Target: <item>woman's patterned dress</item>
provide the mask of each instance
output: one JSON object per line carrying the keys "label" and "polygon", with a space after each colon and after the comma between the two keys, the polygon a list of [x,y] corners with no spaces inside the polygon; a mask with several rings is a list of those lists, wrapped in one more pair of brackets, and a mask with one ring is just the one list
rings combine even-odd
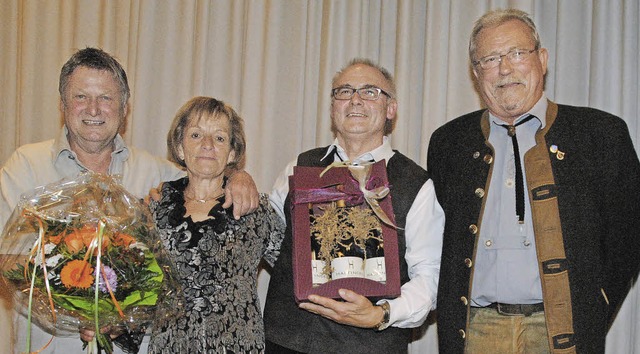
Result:
{"label": "woman's patterned dress", "polygon": [[199,222],[193,222],[190,217],[185,217],[185,212],[183,192],[189,181],[185,178],[163,184],[161,201],[150,204],[162,240],[176,267],[184,295],[184,315],[170,321],[161,327],[153,329],[148,353],[264,353],[264,330],[257,290],[257,270],[260,260],[264,258],[271,266],[275,262],[284,233],[284,224],[270,205],[266,194],[261,194],[258,210],[235,221],[230,211],[221,208],[223,196],[208,214],[214,218]]}

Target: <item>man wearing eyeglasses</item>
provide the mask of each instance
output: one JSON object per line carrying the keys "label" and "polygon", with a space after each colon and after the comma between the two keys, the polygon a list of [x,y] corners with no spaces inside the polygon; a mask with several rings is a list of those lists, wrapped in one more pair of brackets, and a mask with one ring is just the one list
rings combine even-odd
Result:
{"label": "man wearing eyeglasses", "polygon": [[445,212],[446,220],[438,298],[439,350],[444,353],[604,353],[608,326],[627,293],[631,281],[639,274],[640,236],[636,225],[640,219],[640,165],[625,123],[620,118],[595,109],[560,105],[548,100],[543,93],[548,54],[541,44],[535,25],[525,12],[514,10],[498,10],[485,15],[477,21],[471,36],[469,52],[475,78],[482,98],[488,109],[467,114],[441,126],[431,137],[428,155],[428,170],[434,181],[438,199]]}
{"label": "man wearing eyeglasses", "polygon": [[433,184],[424,170],[402,154],[391,149],[387,136],[392,131],[397,109],[394,84],[391,75],[383,68],[367,60],[356,59],[335,75],[332,83],[331,118],[335,141],[329,146],[310,150],[299,155],[296,161],[289,164],[275,183],[271,198],[274,208],[286,219],[291,218],[287,194],[289,190],[288,177],[293,174],[293,166],[327,166],[336,161],[348,161],[354,165],[382,160],[386,162],[398,235],[401,283],[401,294],[399,298],[381,300],[373,303],[367,298],[348,289],[340,289],[341,301],[313,295],[299,306],[294,302],[291,257],[292,239],[290,223],[281,248],[281,254],[272,272],[264,313],[267,353],[398,353],[407,352],[410,333],[406,328],[420,326],[435,306],[444,220],[442,210],[436,199]]}

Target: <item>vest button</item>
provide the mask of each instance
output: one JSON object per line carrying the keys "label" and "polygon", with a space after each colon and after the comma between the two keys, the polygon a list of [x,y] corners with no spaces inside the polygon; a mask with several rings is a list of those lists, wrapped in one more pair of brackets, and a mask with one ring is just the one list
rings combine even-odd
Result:
{"label": "vest button", "polygon": [[462,304],[466,306],[467,304],[468,306],[468,300],[465,296],[461,296],[463,297],[460,297],[460,302],[461,300]]}
{"label": "vest button", "polygon": [[477,234],[478,230],[478,228],[475,224],[471,224],[468,228],[469,232],[474,235]]}
{"label": "vest button", "polygon": [[483,188],[478,188],[475,190],[475,194],[478,198],[482,198],[485,194],[485,192]]}
{"label": "vest button", "polygon": [[493,162],[493,156],[489,154],[485,155],[483,159],[485,163],[490,164]]}
{"label": "vest button", "polygon": [[475,159],[479,158],[480,154],[479,150],[478,152],[477,150],[475,153],[474,151],[473,158]]}
{"label": "vest button", "polygon": [[459,329],[459,331],[458,331],[462,339],[464,339],[466,336],[466,334],[464,330],[463,329]]}
{"label": "vest button", "polygon": [[471,268],[473,264],[472,260],[470,258],[466,258],[464,261],[465,265],[469,268]]}

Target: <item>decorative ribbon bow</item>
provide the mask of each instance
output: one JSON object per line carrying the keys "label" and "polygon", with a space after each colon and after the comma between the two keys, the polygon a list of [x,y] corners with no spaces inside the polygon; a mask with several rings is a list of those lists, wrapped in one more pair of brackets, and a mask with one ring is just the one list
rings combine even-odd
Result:
{"label": "decorative ribbon bow", "polygon": [[377,217],[385,224],[396,229],[397,227],[386,214],[377,201],[387,196],[390,190],[386,185],[381,186],[371,189],[367,189],[367,182],[370,180],[371,168],[373,164],[352,165],[349,161],[335,161],[319,174],[321,178],[329,169],[336,167],[347,167],[353,178],[345,182],[343,186],[332,186],[335,188],[323,188],[304,190],[294,190],[293,200],[293,204],[320,203],[340,200],[344,200],[346,205],[351,206],[361,204],[364,199],[371,208]]}

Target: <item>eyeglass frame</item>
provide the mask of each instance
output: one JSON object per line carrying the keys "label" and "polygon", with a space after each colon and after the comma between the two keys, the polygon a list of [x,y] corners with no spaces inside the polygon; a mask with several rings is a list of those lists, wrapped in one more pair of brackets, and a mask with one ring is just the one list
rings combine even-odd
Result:
{"label": "eyeglass frame", "polygon": [[[517,64],[524,62],[527,59],[529,55],[535,51],[539,50],[539,48],[535,48],[530,50],[522,49],[515,48],[504,54],[488,55],[481,58],[472,62],[474,66],[478,65],[484,70],[490,70],[495,68],[499,66],[505,56],[511,64],[514,64],[509,55],[513,55],[517,53],[524,54],[523,60],[514,63]],[[483,62],[489,58],[497,58],[496,65],[491,67],[483,67]]]}
{"label": "eyeglass frame", "polygon": [[[392,96],[384,90],[378,87],[372,85],[369,85],[358,88],[354,88],[350,86],[341,86],[331,89],[331,96],[333,99],[342,101],[351,100],[356,93],[357,93],[359,97],[363,100],[371,101],[375,101],[380,98],[380,94],[385,94],[388,98],[392,98]],[[376,98],[372,99],[367,98],[363,97],[360,93],[361,90],[367,90],[365,89],[374,90],[378,92]],[[352,90],[351,95],[347,98],[336,98],[336,92],[342,89],[348,89]]]}

